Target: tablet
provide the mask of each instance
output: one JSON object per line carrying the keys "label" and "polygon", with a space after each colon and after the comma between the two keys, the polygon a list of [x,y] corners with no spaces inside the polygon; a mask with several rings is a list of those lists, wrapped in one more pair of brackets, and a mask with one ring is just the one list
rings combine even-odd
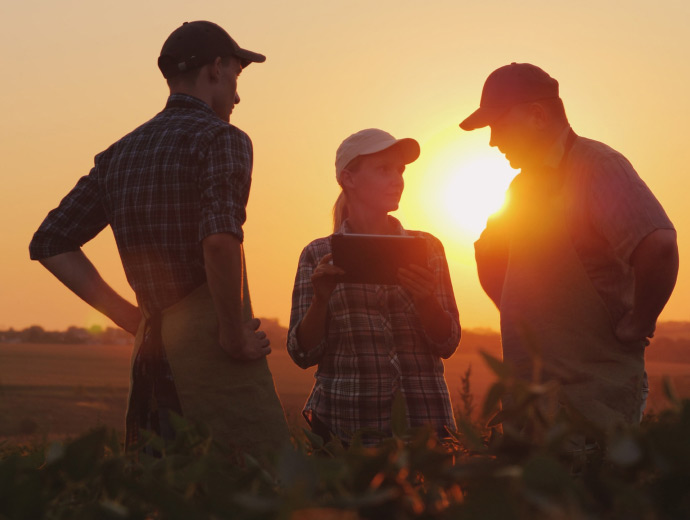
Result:
{"label": "tablet", "polygon": [[347,283],[384,284],[397,285],[397,270],[401,267],[406,267],[412,264],[427,267],[426,239],[418,236],[345,234],[338,233],[332,235],[331,240],[333,259],[333,264],[343,269],[345,273],[339,281]]}

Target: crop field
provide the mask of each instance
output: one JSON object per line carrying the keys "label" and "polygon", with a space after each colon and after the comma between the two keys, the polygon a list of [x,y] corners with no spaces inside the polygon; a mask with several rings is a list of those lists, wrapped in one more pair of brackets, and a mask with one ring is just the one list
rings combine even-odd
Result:
{"label": "crop field", "polygon": [[[0,344],[0,439],[44,438],[49,439],[74,436],[94,427],[103,425],[122,432],[128,391],[131,347],[119,345],[78,345]],[[305,426],[300,413],[313,383],[314,368],[303,370],[294,365],[286,351],[275,349],[269,357],[269,362],[290,426]],[[494,378],[476,351],[460,351],[446,362],[446,378],[455,407],[462,405],[459,398],[462,376],[471,364],[471,391],[478,408]],[[690,364],[663,362],[648,363],[652,389],[650,400],[650,410],[662,408],[666,405],[661,388],[662,376],[669,376],[681,398],[690,398]]]}
{"label": "crop field", "polygon": [[[404,408],[394,406],[392,424],[393,436],[372,449],[353,444],[348,450],[299,430],[305,425],[299,412],[312,386],[314,369],[303,371],[294,365],[284,350],[274,351],[268,359],[293,432],[292,443],[268,454],[262,463],[236,459],[216,447],[203,429],[183,428],[162,459],[122,451],[122,433],[127,395],[131,347],[99,345],[13,344],[0,345],[0,518],[45,519],[66,518],[139,520],[143,518],[275,520],[343,519],[352,520],[408,519],[471,520],[478,518],[513,518],[521,520],[551,520],[555,518],[650,519],[690,518],[690,446],[690,364],[657,360],[648,364],[652,385],[651,408],[656,412],[638,428],[616,432],[611,437],[598,439],[604,450],[565,453],[557,440],[572,426],[566,422],[540,423],[529,405],[518,412],[531,421],[527,433],[491,431],[461,418],[457,434],[441,442],[429,433],[404,426]],[[446,363],[447,382],[456,408],[463,409],[463,377],[471,363],[470,392],[477,412],[495,378],[474,349],[464,348]],[[665,402],[662,380],[667,374],[682,401]],[[500,385],[523,384],[501,377]],[[541,392],[541,385],[529,385],[529,392]]]}

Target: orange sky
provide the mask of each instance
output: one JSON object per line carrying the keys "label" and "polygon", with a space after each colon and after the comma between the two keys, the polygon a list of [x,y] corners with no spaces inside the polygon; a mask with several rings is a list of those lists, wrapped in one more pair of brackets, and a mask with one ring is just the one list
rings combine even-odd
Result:
{"label": "orange sky", "polygon": [[[184,2],[177,0],[98,2],[30,0],[22,3],[4,3],[0,9],[1,81],[0,155],[3,159],[0,216],[4,244],[0,282],[0,329],[38,324],[48,328],[109,323],[61,286],[38,264],[29,261],[27,246],[34,229],[92,164],[94,155],[161,109],[168,91],[155,63],[162,41],[184,20],[210,19],[224,26],[241,45],[268,55],[267,63],[249,67],[240,79],[241,104],[235,109],[232,122],[249,133],[255,145],[254,179],[245,231],[250,283],[256,315],[276,318],[287,325],[294,272],[300,251],[310,240],[330,233],[330,209],[338,191],[333,169],[334,150],[346,135],[366,127],[381,127],[399,137],[414,137],[421,143],[422,155],[406,172],[407,186],[398,216],[406,227],[424,229],[437,235],[446,247],[463,326],[498,328],[498,314],[478,286],[471,246],[489,209],[497,202],[514,172],[488,143],[488,130],[465,133],[456,125],[477,106],[484,79],[493,69],[516,60],[536,63],[559,80],[570,121],[578,134],[606,142],[626,155],[663,204],[678,230],[681,252],[681,270],[677,288],[661,319],[690,320],[690,278],[686,256],[690,238],[689,176],[690,150],[685,141],[690,117],[689,2],[682,0],[565,3],[549,1],[324,1],[287,2],[254,0],[235,13],[238,3],[224,1]],[[84,248],[109,282],[129,298],[133,297],[124,277],[111,233],[107,230]]]}

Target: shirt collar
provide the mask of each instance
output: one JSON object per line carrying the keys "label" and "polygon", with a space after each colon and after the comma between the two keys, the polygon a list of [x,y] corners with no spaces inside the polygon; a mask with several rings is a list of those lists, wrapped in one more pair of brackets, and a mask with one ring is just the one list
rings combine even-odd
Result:
{"label": "shirt collar", "polygon": [[562,161],[566,151],[566,143],[571,130],[570,125],[567,125],[563,130],[547,153],[543,165],[547,167],[555,169],[559,167],[561,162]]}
{"label": "shirt collar", "polygon": [[208,104],[200,99],[188,94],[176,93],[170,95],[166,104],[165,109],[174,108],[199,109],[212,114],[215,114]]}
{"label": "shirt collar", "polygon": [[[405,235],[407,234],[405,230],[398,219],[390,215],[388,215],[389,224],[391,229],[393,230],[392,235]],[[339,233],[348,234],[354,234],[350,226],[347,218],[341,225],[338,231]]]}

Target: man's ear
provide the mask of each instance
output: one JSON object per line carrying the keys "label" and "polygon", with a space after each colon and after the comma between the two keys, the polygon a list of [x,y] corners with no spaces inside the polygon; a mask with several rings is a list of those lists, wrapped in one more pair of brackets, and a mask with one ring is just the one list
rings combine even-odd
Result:
{"label": "man's ear", "polygon": [[222,60],[220,57],[216,57],[211,63],[206,66],[208,69],[207,74],[212,83],[219,81],[221,74]]}
{"label": "man's ear", "polygon": [[530,119],[537,129],[543,129],[547,127],[549,123],[549,114],[545,107],[541,103],[537,102],[530,103],[529,111],[529,115]]}

